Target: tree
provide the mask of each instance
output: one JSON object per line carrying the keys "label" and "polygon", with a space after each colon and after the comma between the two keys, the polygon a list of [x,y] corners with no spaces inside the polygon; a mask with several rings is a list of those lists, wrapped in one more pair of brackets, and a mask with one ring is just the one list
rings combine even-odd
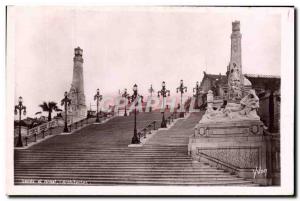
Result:
{"label": "tree", "polygon": [[57,107],[57,103],[52,101],[49,102],[47,103],[48,102],[43,102],[43,104],[39,105],[42,109],[43,111],[48,112],[48,121],[51,121],[52,117],[52,112],[57,111],[60,109]]}

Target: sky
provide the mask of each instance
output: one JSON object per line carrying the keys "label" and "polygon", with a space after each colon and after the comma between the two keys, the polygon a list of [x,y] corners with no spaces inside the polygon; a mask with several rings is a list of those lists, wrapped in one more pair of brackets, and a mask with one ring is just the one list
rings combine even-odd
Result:
{"label": "sky", "polygon": [[14,31],[8,31],[8,38],[7,49],[13,53],[13,64],[15,80],[14,86],[15,104],[17,103],[17,97],[22,96],[29,116],[33,116],[37,112],[42,110],[37,106],[44,101],[54,101],[59,103],[63,97],[64,91],[69,91],[72,80],[74,48],[80,46],[83,50],[83,58],[84,86],[87,106],[94,103],[93,97],[98,87],[104,96],[117,96],[119,88],[122,92],[126,87],[131,94],[132,85],[137,84],[140,93],[145,96],[149,95],[147,91],[151,83],[155,91],[161,89],[161,82],[165,80],[167,88],[171,90],[171,95],[176,95],[176,88],[182,78],[188,89],[187,95],[191,95],[196,82],[202,80],[204,70],[209,73],[225,74],[230,57],[230,45],[231,23],[236,20],[240,20],[242,37],[242,63],[243,73],[273,75],[280,75],[281,63],[281,16],[259,8],[211,9],[193,7],[185,8],[175,7],[153,8],[125,8],[69,7],[11,7],[7,10],[9,14],[8,25],[14,27]]}

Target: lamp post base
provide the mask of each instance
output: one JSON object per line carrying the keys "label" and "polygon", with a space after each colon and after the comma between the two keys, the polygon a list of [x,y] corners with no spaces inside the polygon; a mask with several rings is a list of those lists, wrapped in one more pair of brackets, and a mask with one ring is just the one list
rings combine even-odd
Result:
{"label": "lamp post base", "polygon": [[167,128],[166,123],[167,122],[163,121],[161,123],[161,128]]}
{"label": "lamp post base", "polygon": [[166,122],[165,118],[164,113],[163,113],[161,125],[161,128],[167,128]]}
{"label": "lamp post base", "polygon": [[23,147],[23,145],[22,141],[18,140],[17,145],[16,143],[16,147]]}
{"label": "lamp post base", "polygon": [[134,130],[134,137],[133,135],[131,144],[140,144],[140,141],[138,137],[137,132],[138,131]]}
{"label": "lamp post base", "polygon": [[179,116],[180,118],[184,118],[184,112],[180,112]]}
{"label": "lamp post base", "polygon": [[69,131],[67,127],[64,127],[63,133],[64,132],[65,133],[69,133]]}
{"label": "lamp post base", "polygon": [[100,123],[99,117],[97,117],[96,120],[97,123]]}

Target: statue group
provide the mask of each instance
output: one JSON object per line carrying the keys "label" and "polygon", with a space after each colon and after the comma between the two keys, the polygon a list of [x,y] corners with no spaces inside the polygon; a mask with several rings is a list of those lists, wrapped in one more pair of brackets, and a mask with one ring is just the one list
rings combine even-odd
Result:
{"label": "statue group", "polygon": [[254,89],[250,89],[252,90],[249,90],[248,94],[241,99],[240,103],[227,103],[227,101],[224,101],[223,105],[217,108],[213,108],[213,96],[212,91],[209,91],[207,97],[207,101],[208,103],[206,112],[203,117],[202,120],[203,122],[208,121],[218,121],[239,120],[245,119],[254,120],[260,120],[259,116],[257,115],[257,111],[259,107],[259,99],[256,94]]}

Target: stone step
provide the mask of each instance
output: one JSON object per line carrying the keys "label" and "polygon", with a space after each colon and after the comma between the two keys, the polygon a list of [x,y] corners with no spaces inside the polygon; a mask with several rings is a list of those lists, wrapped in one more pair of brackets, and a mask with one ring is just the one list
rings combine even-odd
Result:
{"label": "stone step", "polygon": [[230,177],[199,177],[191,176],[193,177],[186,176],[182,177],[174,176],[173,177],[169,175],[166,177],[157,176],[153,175],[133,175],[129,174],[119,175],[63,175],[61,174],[49,175],[43,174],[45,175],[41,175],[37,174],[39,175],[19,175],[14,178],[17,179],[49,179],[49,180],[54,178],[57,179],[62,179],[68,180],[66,179],[79,180],[91,180],[89,181],[96,180],[114,180],[118,181],[123,180],[132,180],[149,181],[153,180],[160,181],[207,181],[207,180],[211,181],[215,180],[216,181],[245,181],[244,178]]}
{"label": "stone step", "polygon": [[[81,164],[56,164],[51,166],[46,163],[42,164],[35,164],[37,165],[32,164],[20,165],[15,165],[16,169],[26,169],[30,170],[32,168],[42,167],[45,169],[51,169],[48,167],[53,167],[59,169],[67,168],[65,169],[77,168],[79,169],[88,168],[88,170],[93,168],[98,169],[103,168],[110,169],[108,168],[113,168],[115,169],[120,167],[116,164],[101,164],[103,165],[95,164],[89,164],[85,165]],[[121,168],[119,169],[132,168],[140,169],[150,167],[148,168],[158,167],[169,168],[170,170],[174,168],[175,167],[182,168],[193,168],[193,166],[191,165],[177,165],[179,166],[173,165],[167,165],[153,166],[153,164],[147,164],[149,165],[141,164],[122,164],[121,163]],[[207,170],[210,168],[202,168],[202,170]],[[201,171],[200,167],[198,167],[199,169],[199,171]]]}
{"label": "stone step", "polygon": [[31,163],[21,163],[15,164],[15,167],[33,166],[34,167],[40,165],[44,165],[45,168],[47,168],[52,165],[56,167],[68,167],[72,166],[81,167],[99,167],[97,166],[104,167],[117,167],[121,165],[132,166],[136,167],[145,166],[149,166],[153,167],[154,166],[173,167],[177,165],[179,167],[199,167],[199,165],[194,165],[190,163],[187,163],[179,162],[175,164],[170,162],[170,163],[150,162],[119,162],[121,163],[115,162],[89,162],[91,163],[85,162],[82,163],[68,162],[52,164],[48,162],[33,162]]}
{"label": "stone step", "polygon": [[[92,146],[86,149],[76,147],[60,149],[56,148],[46,149],[36,149],[22,150],[18,150],[15,152],[22,153],[41,152],[70,152],[75,151],[79,153],[82,152],[92,152],[90,153],[101,151],[134,151],[137,149],[130,148],[126,146],[127,147],[121,147],[118,145],[113,146],[111,145],[107,145],[111,147],[104,146],[100,146],[96,148],[98,149],[93,148]],[[158,146],[154,145],[150,146],[151,145],[146,145],[142,148],[139,148],[139,150],[150,151],[176,151],[176,150],[180,151],[185,150],[187,149],[186,145],[178,146],[176,149],[176,146],[168,147]]]}
{"label": "stone step", "polygon": [[128,177],[145,178],[166,178],[170,179],[174,178],[187,179],[209,179],[213,180],[224,179],[243,179],[241,178],[231,176],[233,175],[221,174],[217,175],[213,174],[209,175],[199,174],[183,174],[185,173],[178,174],[153,174],[148,172],[146,173],[139,173],[139,174],[127,172],[117,172],[119,173],[111,172],[105,172],[90,174],[92,173],[79,173],[75,172],[70,173],[60,172],[53,173],[53,172],[36,172],[31,174],[27,173],[19,173],[17,177],[15,178],[35,177],[33,178],[40,177],[72,177],[77,178],[75,177],[96,178],[109,178],[118,177],[119,179]]}
{"label": "stone step", "polygon": [[126,154],[134,156],[135,155],[146,155],[144,156],[151,155],[169,156],[180,155],[178,154],[187,156],[187,154],[188,150],[180,151],[168,151],[170,152],[164,151],[146,151],[138,150],[138,149],[134,151],[127,151],[119,152],[107,151],[89,152],[85,153],[69,152],[47,152],[33,153],[19,154],[19,156],[28,156],[32,157],[36,155],[42,155],[44,156],[49,155],[53,156],[66,155],[74,156],[79,155],[77,156],[84,155],[99,155],[104,154],[113,156],[112,155]]}
{"label": "stone step", "polygon": [[[203,183],[201,182],[214,183],[251,183],[251,181],[246,181],[242,179],[222,178],[196,178],[198,179],[192,178],[148,178],[133,176],[129,176],[116,179],[111,177],[112,178],[106,177],[77,177],[71,176],[73,177],[55,177],[55,180],[72,180],[85,181],[89,183],[93,183],[105,181],[113,181],[117,184],[123,181],[132,182],[154,182],[158,183],[158,182],[162,183],[167,182],[171,182],[175,184],[178,183],[183,183],[196,182]],[[41,180],[54,180],[53,177],[18,177],[14,179],[17,180],[26,179]]]}
{"label": "stone step", "polygon": [[79,155],[90,155],[105,154],[116,155],[123,154],[127,154],[127,153],[132,155],[135,154],[164,154],[168,155],[175,154],[187,155],[188,150],[186,149],[187,150],[167,151],[158,151],[160,150],[154,151],[149,151],[151,150],[144,151],[140,149],[138,148],[140,147],[134,147],[137,149],[133,150],[115,151],[103,151],[99,150],[98,152],[74,152],[76,151],[68,152],[36,152],[32,153],[26,152],[28,153],[21,153],[17,155],[24,156],[28,155],[26,156],[51,155],[60,155],[65,154],[74,155],[78,154]]}
{"label": "stone step", "polygon": [[130,153],[137,153],[135,154],[144,153],[163,153],[167,154],[172,153],[184,153],[188,151],[188,149],[169,150],[163,150],[155,149],[151,150],[147,149],[142,149],[139,147],[135,147],[135,149],[131,148],[126,150],[110,150],[100,149],[97,151],[78,151],[78,152],[74,150],[75,151],[44,151],[24,152],[19,154],[19,155],[23,155],[27,154],[31,155],[46,154],[62,154],[60,153],[67,154],[88,154],[107,153],[111,154]]}
{"label": "stone step", "polygon": [[106,169],[98,170],[100,169],[96,168],[92,172],[90,168],[89,170],[83,169],[68,169],[68,170],[68,172],[63,172],[67,169],[34,169],[36,170],[30,169],[31,170],[23,169],[15,170],[15,173],[18,173],[18,175],[23,175],[52,174],[67,174],[65,175],[74,174],[92,175],[94,174],[101,175],[112,174],[116,175],[117,174],[122,174],[143,175],[151,175],[166,176],[171,175],[169,176],[180,175],[178,176],[184,175],[205,176],[211,176],[216,177],[221,176],[233,177],[230,173],[220,170],[213,171],[215,170],[204,170],[200,171],[184,170],[150,170],[152,169],[146,170],[140,169],[138,168],[135,170],[123,168],[115,169],[114,170]]}
{"label": "stone step", "polygon": [[86,155],[88,156],[82,155],[84,156],[74,155],[64,155],[50,156],[46,156],[40,155],[42,156],[24,156],[19,160],[17,161],[28,160],[41,160],[46,159],[50,160],[55,159],[63,159],[70,160],[68,159],[79,160],[86,160],[101,159],[106,160],[104,159],[115,160],[120,160],[124,159],[129,160],[174,160],[187,160],[192,161],[192,159],[190,157],[186,156],[177,156],[177,155],[173,157],[168,156],[152,155],[114,155],[116,156],[108,155],[98,155],[94,156]]}
{"label": "stone step", "polygon": [[[219,183],[221,182],[215,183],[217,182],[177,182],[175,183],[171,181],[171,182],[152,182],[138,181],[140,182],[133,181],[135,182],[127,181],[121,181],[117,182],[113,181],[99,181],[97,182],[90,183],[84,184],[81,183],[77,184],[67,184],[60,182],[56,182],[55,184],[47,183],[43,185],[46,185],[73,185],[88,186],[93,185],[91,186],[99,185],[103,186],[122,185],[131,185],[140,186],[138,185],[147,186],[154,186],[152,185],[159,186],[169,186],[173,185],[180,186],[240,186],[248,186],[246,187],[253,186],[259,186],[256,184],[251,183],[253,182],[242,183],[236,182],[238,183],[231,183],[227,182]],[[37,183],[37,180],[35,184],[32,183],[24,184],[21,180],[15,180],[15,185],[29,185],[27,186],[34,185],[41,185],[43,184]]]}
{"label": "stone step", "polygon": [[[253,184],[251,183],[253,182],[240,179],[229,179],[209,180],[205,179],[201,180],[201,179],[197,180],[193,179],[188,180],[186,179],[172,179],[144,178],[140,178],[128,177],[123,179],[125,180],[121,180],[118,178],[84,178],[84,179],[80,177],[76,178],[60,177],[59,178],[55,178],[55,180],[72,180],[85,181],[90,184],[100,184],[104,183],[121,184],[137,184],[135,183],[144,184],[154,184],[152,185],[161,184],[176,185],[181,184],[202,185],[222,185],[243,184]],[[22,177],[24,178],[16,178],[15,181],[16,183],[21,182],[22,179],[26,179],[39,180],[49,180],[49,181],[53,180],[53,177],[42,177],[44,178],[34,177],[26,178]]]}
{"label": "stone step", "polygon": [[171,142],[157,141],[151,141],[153,142],[149,142],[149,144],[162,145],[164,145],[166,143],[173,145],[178,145],[179,146],[187,143],[185,142]]}
{"label": "stone step", "polygon": [[16,170],[15,173],[20,174],[37,175],[43,173],[53,173],[53,175],[57,174],[58,173],[63,173],[67,175],[72,174],[86,174],[101,175],[106,174],[110,175],[115,174],[138,174],[145,175],[143,174],[154,175],[186,175],[207,176],[227,176],[234,177],[234,176],[227,172],[225,172],[221,170],[210,170],[206,169],[196,171],[188,170],[178,171],[180,170],[153,170],[149,169],[147,170],[139,168],[134,169],[136,170],[130,169],[122,168],[111,170],[107,168],[105,169],[101,169],[97,168],[96,167],[94,171],[91,171],[91,169],[63,169],[60,168],[56,169],[24,169]]}
{"label": "stone step", "polygon": [[29,156],[24,156],[22,157],[18,156],[18,161],[25,160],[36,160],[40,159],[51,160],[67,159],[74,160],[100,160],[98,159],[110,160],[120,159],[127,160],[138,160],[142,159],[147,160],[153,160],[157,159],[157,160],[161,159],[168,160],[177,160],[175,159],[183,160],[187,160],[192,161],[192,159],[187,156],[182,154],[178,154],[166,155],[162,156],[158,154],[154,155],[147,154],[125,155],[121,154],[121,155],[98,154],[92,155],[66,155],[60,154],[62,155],[51,155]]}
{"label": "stone step", "polygon": [[[51,158],[45,159],[44,157],[43,162],[44,163],[50,162],[51,163],[57,162],[68,163],[87,163],[85,162],[94,163],[114,163],[119,162],[120,164],[123,163],[165,163],[163,164],[170,163],[175,163],[173,162],[180,163],[191,163],[192,161],[192,159],[176,159],[178,158],[170,159],[163,159],[165,158],[159,159],[143,158],[139,159],[121,158],[107,159],[99,158],[86,160],[85,158],[81,160],[76,159],[64,158]],[[41,163],[41,159],[39,158],[35,159],[34,158],[30,159],[23,159],[19,160],[19,163]]]}
{"label": "stone step", "polygon": [[177,154],[162,156],[158,154],[154,155],[147,154],[131,155],[113,155],[105,154],[85,155],[65,155],[61,154],[63,155],[57,155],[53,156],[49,155],[29,156],[24,156],[19,160],[27,159],[25,160],[42,159],[76,159],[80,160],[87,159],[85,160],[101,159],[99,158],[106,159],[111,159],[113,160],[118,158],[121,159],[132,159],[130,160],[139,159],[146,159],[144,160],[151,159],[164,159],[169,160],[167,159],[174,160],[176,159],[185,160],[183,159],[192,161],[192,159],[186,155],[181,154],[175,155]]}
{"label": "stone step", "polygon": [[182,151],[187,150],[187,145],[182,145],[177,147],[176,149],[174,145],[172,148],[159,148],[154,146],[163,146],[161,145],[150,145],[146,144],[142,147],[134,148],[126,146],[129,144],[123,145],[109,145],[107,146],[114,147],[118,146],[118,149],[113,149],[100,145],[97,149],[93,149],[94,146],[88,147],[86,148],[88,149],[83,149],[83,147],[75,147],[75,146],[71,149],[62,149],[46,148],[42,150],[33,149],[23,150],[17,150],[14,152],[19,153],[37,153],[50,152],[48,153],[57,152],[69,152],[88,153],[92,153],[104,151],[120,152],[125,151],[134,151],[138,150],[143,151],[164,151],[168,152],[173,151]]}
{"label": "stone step", "polygon": [[84,155],[93,154],[103,153],[108,154],[122,154],[128,153],[132,154],[147,153],[152,153],[154,154],[159,153],[159,154],[163,153],[167,154],[174,153],[185,153],[189,150],[186,148],[187,149],[171,150],[157,150],[153,149],[153,150],[142,149],[139,147],[135,147],[135,149],[131,148],[126,150],[104,150],[106,149],[95,151],[85,151],[87,152],[81,151],[41,151],[29,152],[17,153],[20,155],[30,155],[49,154],[86,154]]}
{"label": "stone step", "polygon": [[181,167],[171,167],[173,168],[160,166],[159,167],[147,166],[138,167],[136,166],[122,166],[114,167],[111,169],[112,167],[64,167],[50,166],[45,169],[44,167],[38,166],[36,167],[17,167],[16,166],[15,171],[28,171],[26,172],[33,171],[38,171],[43,170],[41,171],[51,170],[64,171],[62,170],[73,171],[87,171],[91,172],[106,171],[135,171],[140,171],[161,172],[167,172],[165,171],[174,172],[178,172],[182,171],[187,172],[200,172],[213,173],[220,172],[224,173],[224,171],[219,169],[213,169],[210,167]]}
{"label": "stone step", "polygon": [[167,136],[160,136],[162,137],[158,136],[156,137],[158,138],[153,138],[153,140],[169,140],[169,142],[171,142],[177,140],[185,140],[189,138],[189,136],[185,137],[181,137]]}
{"label": "stone step", "polygon": [[[46,149],[46,148],[42,150],[38,149],[23,150],[21,151],[19,150],[15,151],[20,153],[20,152],[24,153],[29,152],[64,152],[62,151],[69,152],[73,151],[82,152],[88,152],[107,151],[124,151],[137,150],[126,146],[117,145],[113,145],[107,144],[109,145],[105,146],[102,145],[97,147],[97,149],[92,149],[95,147],[93,146],[86,147],[88,148],[84,150],[82,145],[79,149],[77,146],[73,145],[73,147],[68,149],[59,149],[55,148],[55,149],[51,147],[52,148]],[[177,148],[174,146],[169,148],[155,147],[149,147],[150,145],[145,145],[146,146],[142,148],[138,148],[141,150],[150,151],[156,151],[154,150],[161,151],[174,151],[178,150],[179,151],[187,149],[186,145],[183,145]],[[119,148],[113,148],[117,146]],[[152,145],[150,146],[155,146],[157,145]],[[110,146],[110,148],[108,147],[107,146]]]}
{"label": "stone step", "polygon": [[60,154],[62,155],[56,155],[52,156],[50,155],[30,156],[23,156],[21,157],[17,156],[21,159],[17,159],[20,160],[27,159],[25,160],[35,159],[63,159],[61,158],[70,159],[76,159],[80,160],[87,159],[85,160],[94,159],[101,159],[99,158],[105,159],[109,158],[108,159],[112,158],[113,159],[118,158],[127,159],[146,159],[144,160],[151,159],[175,159],[175,158],[183,160],[184,159],[188,159],[193,160],[186,155],[180,154],[175,154],[162,156],[158,154],[152,155],[148,154],[124,155],[123,154],[117,155],[102,154],[88,155],[66,155]]}

